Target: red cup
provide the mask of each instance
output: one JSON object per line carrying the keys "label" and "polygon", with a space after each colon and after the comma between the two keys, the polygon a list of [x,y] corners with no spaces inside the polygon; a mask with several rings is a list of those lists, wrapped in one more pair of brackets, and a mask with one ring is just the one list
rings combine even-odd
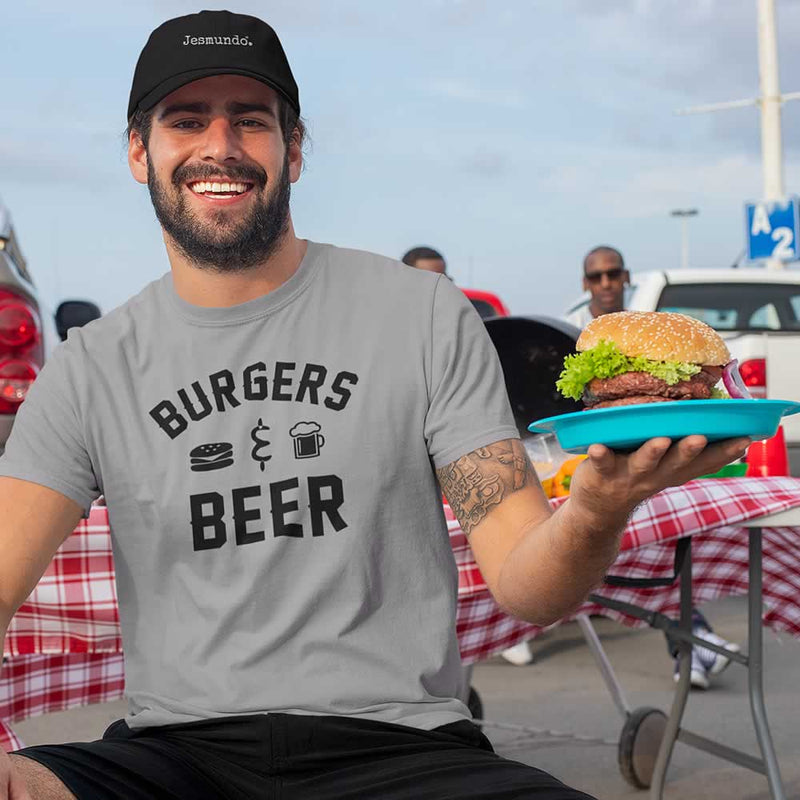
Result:
{"label": "red cup", "polygon": [[747,454],[747,468],[746,475],[752,477],[789,476],[789,465],[788,452],[782,426],[779,426],[775,435],[768,439],[755,441],[749,446]]}

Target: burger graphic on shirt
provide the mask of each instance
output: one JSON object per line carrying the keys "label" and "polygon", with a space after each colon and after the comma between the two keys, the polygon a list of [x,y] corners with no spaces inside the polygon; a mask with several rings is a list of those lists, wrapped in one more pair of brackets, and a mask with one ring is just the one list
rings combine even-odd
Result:
{"label": "burger graphic on shirt", "polygon": [[191,470],[200,472],[221,469],[229,466],[234,463],[233,454],[233,446],[229,443],[221,442],[204,444],[195,447],[190,453]]}

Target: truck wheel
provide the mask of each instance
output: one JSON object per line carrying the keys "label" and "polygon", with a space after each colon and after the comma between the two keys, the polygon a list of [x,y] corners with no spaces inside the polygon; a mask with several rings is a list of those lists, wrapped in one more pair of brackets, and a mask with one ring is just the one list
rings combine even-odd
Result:
{"label": "truck wheel", "polygon": [[651,707],[641,707],[636,709],[627,717],[621,732],[618,748],[618,763],[622,775],[628,783],[637,788],[646,789],[650,786],[658,752],[666,728],[667,716],[659,709]]}

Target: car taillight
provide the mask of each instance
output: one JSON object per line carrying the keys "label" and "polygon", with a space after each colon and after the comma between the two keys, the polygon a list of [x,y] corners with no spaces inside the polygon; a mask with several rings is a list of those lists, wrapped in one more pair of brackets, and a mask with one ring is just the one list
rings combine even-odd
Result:
{"label": "car taillight", "polygon": [[31,343],[35,339],[37,332],[36,322],[30,309],[25,305],[19,302],[8,302],[0,305],[0,344],[10,347],[22,347]]}
{"label": "car taillight", "polygon": [[739,372],[745,384],[748,388],[753,396],[757,398],[764,398],[767,396],[766,375],[766,359],[762,358],[745,360],[739,367]]}
{"label": "car taillight", "polygon": [[8,290],[0,290],[0,414],[15,414],[43,364],[43,346],[40,320],[36,308],[23,296]]}
{"label": "car taillight", "polygon": [[30,387],[39,372],[29,361],[9,360],[0,363],[0,412],[7,413],[15,413],[25,398]]}

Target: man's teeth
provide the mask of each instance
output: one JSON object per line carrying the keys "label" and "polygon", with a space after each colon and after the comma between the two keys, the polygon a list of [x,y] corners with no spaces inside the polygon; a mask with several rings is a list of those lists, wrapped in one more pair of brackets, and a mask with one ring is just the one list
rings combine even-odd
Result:
{"label": "man's teeth", "polygon": [[190,185],[191,190],[198,194],[209,193],[234,193],[238,194],[243,193],[248,190],[248,185],[244,183],[232,182],[206,182],[200,181]]}

